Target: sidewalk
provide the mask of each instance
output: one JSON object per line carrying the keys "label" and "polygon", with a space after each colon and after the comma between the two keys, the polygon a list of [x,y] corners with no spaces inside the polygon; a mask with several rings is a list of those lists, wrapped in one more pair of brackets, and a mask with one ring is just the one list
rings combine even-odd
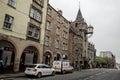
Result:
{"label": "sidewalk", "polygon": [[0,72],[0,80],[2,79],[9,78],[13,78],[20,77],[24,77],[26,75],[22,72],[19,72],[15,73],[7,73],[1,74]]}

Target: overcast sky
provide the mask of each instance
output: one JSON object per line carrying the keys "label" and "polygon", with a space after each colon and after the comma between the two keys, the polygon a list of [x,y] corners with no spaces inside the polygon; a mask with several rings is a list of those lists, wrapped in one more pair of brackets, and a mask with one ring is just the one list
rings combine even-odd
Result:
{"label": "overcast sky", "polygon": [[63,15],[66,19],[74,21],[76,17],[79,7],[79,1],[80,3],[80,7],[82,14],[84,18],[88,24],[88,25],[91,24],[94,28],[94,32],[93,36],[89,39],[92,43],[94,43],[97,50],[97,55],[99,55],[99,52],[102,51],[110,51],[115,55],[116,59],[116,61],[120,63],[120,26],[120,0],[49,0],[49,2],[57,11],[57,9],[61,9],[63,11]]}

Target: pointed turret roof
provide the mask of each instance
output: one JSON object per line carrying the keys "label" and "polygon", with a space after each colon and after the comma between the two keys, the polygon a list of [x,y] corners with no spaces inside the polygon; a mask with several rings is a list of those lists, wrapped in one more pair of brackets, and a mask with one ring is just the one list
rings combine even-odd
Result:
{"label": "pointed turret roof", "polygon": [[82,23],[84,23],[84,19],[81,12],[80,8],[79,8],[77,16],[75,22]]}

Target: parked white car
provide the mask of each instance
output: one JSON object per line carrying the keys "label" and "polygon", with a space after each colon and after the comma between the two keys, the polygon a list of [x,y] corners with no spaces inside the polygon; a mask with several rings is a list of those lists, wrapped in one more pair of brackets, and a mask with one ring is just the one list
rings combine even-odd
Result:
{"label": "parked white car", "polygon": [[55,70],[48,65],[44,64],[32,64],[34,65],[30,65],[26,67],[25,74],[26,76],[31,75],[35,76],[40,78],[41,76],[50,75],[55,75]]}

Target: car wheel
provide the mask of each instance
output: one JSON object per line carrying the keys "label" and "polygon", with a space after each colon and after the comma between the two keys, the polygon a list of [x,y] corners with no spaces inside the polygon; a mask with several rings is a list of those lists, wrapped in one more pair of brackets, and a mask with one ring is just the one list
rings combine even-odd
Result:
{"label": "car wheel", "polygon": [[37,75],[38,78],[41,78],[42,74],[40,71]]}
{"label": "car wheel", "polygon": [[52,73],[52,76],[56,75],[55,74],[54,70]]}
{"label": "car wheel", "polygon": [[65,74],[66,73],[64,69],[62,72],[62,74]]}
{"label": "car wheel", "polygon": [[25,74],[26,77],[29,77],[29,75]]}
{"label": "car wheel", "polygon": [[73,73],[74,72],[72,68],[71,73]]}

